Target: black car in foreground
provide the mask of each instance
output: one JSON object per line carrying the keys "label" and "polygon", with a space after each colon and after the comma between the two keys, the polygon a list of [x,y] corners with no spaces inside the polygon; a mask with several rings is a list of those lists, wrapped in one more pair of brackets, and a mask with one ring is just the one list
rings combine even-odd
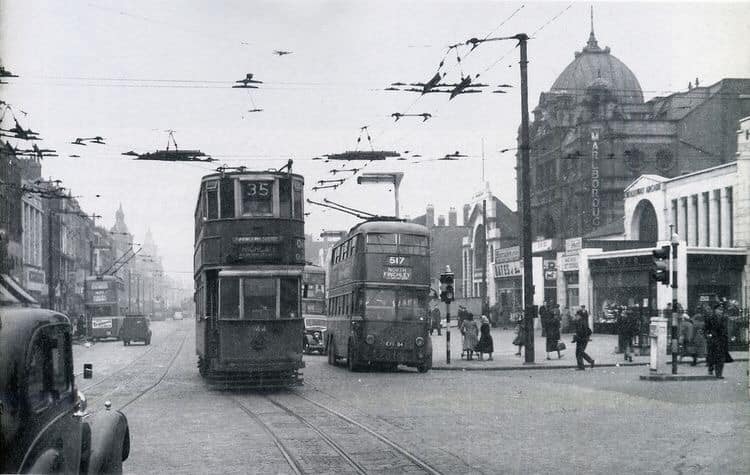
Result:
{"label": "black car in foreground", "polygon": [[130,444],[129,428],[126,417],[118,411],[105,410],[92,414],[88,413],[85,398],[77,389],[74,377],[71,340],[72,327],[66,315],[43,309],[0,306],[0,473],[118,473],[122,471],[122,463],[129,456]]}

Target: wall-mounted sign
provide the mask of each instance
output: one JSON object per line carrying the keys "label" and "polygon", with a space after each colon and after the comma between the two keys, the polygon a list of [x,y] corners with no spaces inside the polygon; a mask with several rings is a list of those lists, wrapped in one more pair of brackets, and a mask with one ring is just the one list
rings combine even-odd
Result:
{"label": "wall-mounted sign", "polygon": [[494,273],[496,278],[521,276],[522,272],[522,260],[518,260],[504,263],[496,263],[494,266]]}
{"label": "wall-mounted sign", "polygon": [[532,242],[532,253],[536,253],[554,250],[554,244],[553,239],[543,239],[545,240],[540,240]]}
{"label": "wall-mounted sign", "polygon": [[496,249],[495,254],[495,263],[516,261],[520,260],[520,249],[519,245],[514,247],[504,248],[500,249]]}
{"label": "wall-mounted sign", "polygon": [[576,253],[582,249],[582,240],[581,236],[576,238],[565,239],[565,253],[567,254]]}
{"label": "wall-mounted sign", "polygon": [[574,255],[565,255],[561,257],[561,270],[564,272],[571,272],[579,270],[579,264],[580,256],[576,254]]}

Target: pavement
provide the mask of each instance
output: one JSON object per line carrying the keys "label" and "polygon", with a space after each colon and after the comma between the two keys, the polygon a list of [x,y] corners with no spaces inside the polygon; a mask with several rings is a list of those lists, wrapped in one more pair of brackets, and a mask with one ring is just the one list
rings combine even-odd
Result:
{"label": "pavement", "polygon": [[[474,360],[468,361],[461,355],[462,341],[460,330],[451,326],[451,364],[446,364],[446,329],[442,328],[442,335],[438,336],[435,331],[432,336],[433,354],[433,370],[456,370],[463,371],[553,369],[576,369],[575,345],[572,341],[573,333],[565,333],[560,336],[567,348],[561,352],[562,358],[558,358],[556,351],[550,354],[550,360],[546,360],[545,343],[546,339],[541,336],[541,329],[536,330],[534,345],[535,352],[534,363],[526,364],[524,360],[524,348],[519,356],[515,355],[519,348],[511,344],[516,334],[513,329],[492,328],[491,332],[495,350],[492,361],[488,361],[486,354],[483,361],[479,361],[475,352]],[[648,365],[650,360],[648,355],[638,355],[638,348],[634,348],[633,362],[626,362],[622,353],[616,353],[618,341],[617,335],[593,334],[585,351],[595,360],[595,366],[607,367],[636,366]],[[705,373],[705,363],[700,359],[697,367],[689,366],[690,359],[686,358],[680,366],[678,372],[701,374]],[[748,361],[748,351],[730,353],[736,361]],[[669,364],[671,364],[671,356],[667,356]]]}

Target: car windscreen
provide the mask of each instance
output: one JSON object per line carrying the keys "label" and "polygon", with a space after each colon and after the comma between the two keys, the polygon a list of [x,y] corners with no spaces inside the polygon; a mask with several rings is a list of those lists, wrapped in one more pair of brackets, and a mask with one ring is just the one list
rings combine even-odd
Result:
{"label": "car windscreen", "polygon": [[308,327],[316,326],[317,327],[326,327],[326,321],[325,319],[315,318],[306,318],[305,321],[305,326]]}

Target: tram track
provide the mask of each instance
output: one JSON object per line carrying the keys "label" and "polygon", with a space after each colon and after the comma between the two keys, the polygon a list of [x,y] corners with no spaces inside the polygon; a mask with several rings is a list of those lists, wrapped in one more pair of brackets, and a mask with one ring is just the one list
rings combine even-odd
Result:
{"label": "tram track", "polygon": [[[291,390],[277,395],[255,394],[259,399],[251,400],[258,409],[232,395],[231,400],[268,434],[294,473],[298,474],[328,472],[333,473],[356,473],[362,475],[370,473],[416,472],[437,475],[441,472],[389,437],[334,409]],[[299,399],[302,405],[279,400],[287,395]]]}
{"label": "tram track", "polygon": [[[98,386],[103,383],[108,381],[130,368],[158,348],[156,345],[149,345],[151,347],[125,365],[119,368],[115,371],[99,380],[79,389],[84,392],[84,393],[90,389]],[[168,337],[171,336],[179,331],[178,329],[174,329],[173,331],[169,333]]]}

